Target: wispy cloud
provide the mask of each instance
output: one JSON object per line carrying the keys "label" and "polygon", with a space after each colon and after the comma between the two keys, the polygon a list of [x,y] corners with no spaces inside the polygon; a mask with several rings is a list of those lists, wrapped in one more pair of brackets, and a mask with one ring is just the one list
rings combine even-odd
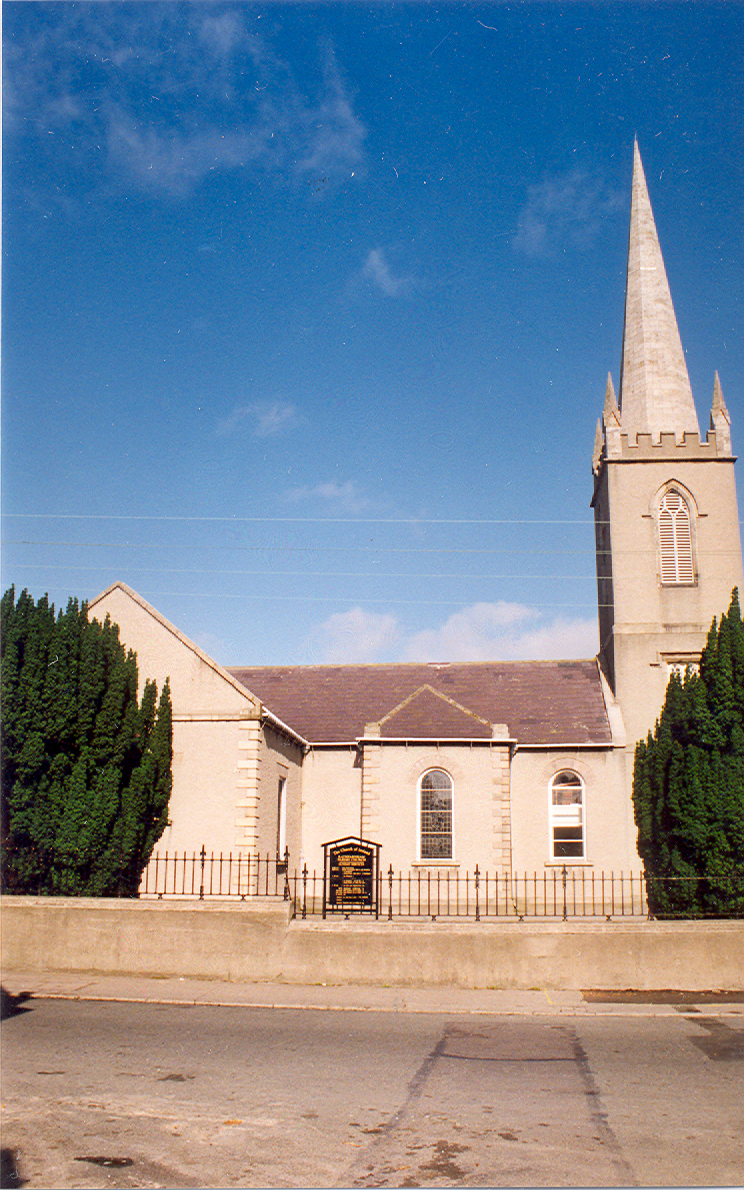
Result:
{"label": "wispy cloud", "polygon": [[335,614],[318,626],[312,634],[310,644],[314,660],[355,662],[394,661],[430,661],[549,660],[592,657],[598,652],[597,619],[550,617],[541,610],[517,603],[499,601],[494,603],[478,603],[454,613],[437,628],[407,635],[398,617],[370,612],[358,607],[349,612]]}
{"label": "wispy cloud", "polygon": [[319,663],[357,663],[374,662],[387,653],[396,643],[400,635],[400,627],[395,616],[366,611],[358,607],[347,612],[334,614],[317,627],[308,642],[311,655]]}
{"label": "wispy cloud", "polygon": [[229,55],[239,44],[244,34],[244,29],[240,13],[236,10],[229,10],[216,15],[208,14],[202,15],[199,33],[202,41],[217,54],[222,56]]}
{"label": "wispy cloud", "polygon": [[386,296],[394,297],[406,294],[411,290],[414,284],[414,279],[410,276],[394,274],[388,262],[385,252],[378,247],[369,251],[361,271],[361,277],[370,283]]}
{"label": "wispy cloud", "polygon": [[621,193],[612,189],[600,178],[580,169],[575,170],[550,178],[528,188],[527,202],[519,214],[517,232],[512,242],[514,249],[533,257],[543,256],[568,245],[584,249],[597,239],[607,218],[623,206],[624,199]]}
{"label": "wispy cloud", "polygon": [[36,186],[42,178],[51,192],[63,178],[68,190],[85,186],[88,192],[122,192],[134,188],[163,196],[183,196],[214,170],[266,170],[301,180],[321,174],[326,182],[361,164],[365,129],[353,111],[352,100],[330,46],[318,46],[315,85],[299,85],[290,66],[276,50],[253,6],[174,5],[166,2],[132,6],[116,4],[17,6],[10,31],[6,14],[6,54],[4,72],[6,137],[34,145]]}
{"label": "wispy cloud", "polygon": [[320,502],[326,505],[333,505],[336,511],[342,511],[354,516],[369,508],[370,502],[360,491],[357,485],[352,481],[341,482],[333,480],[310,486],[300,486],[289,489],[284,495],[285,502],[292,503]]}
{"label": "wispy cloud", "polygon": [[259,402],[236,406],[231,413],[218,422],[216,432],[218,436],[229,436],[242,431],[250,432],[254,437],[265,438],[273,436],[298,424],[299,420],[295,406],[290,403],[277,400],[270,402]]}

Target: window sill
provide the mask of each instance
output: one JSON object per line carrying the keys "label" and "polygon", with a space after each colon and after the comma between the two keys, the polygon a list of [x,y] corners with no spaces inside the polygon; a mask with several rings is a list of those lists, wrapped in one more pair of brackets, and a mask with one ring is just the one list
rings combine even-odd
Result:
{"label": "window sill", "polygon": [[459,861],[443,859],[433,860],[422,860],[412,861],[411,868],[459,868],[460,864]]}
{"label": "window sill", "polygon": [[577,858],[567,858],[563,859],[556,859],[545,861],[544,867],[549,868],[576,867],[589,868],[594,866],[593,861]]}

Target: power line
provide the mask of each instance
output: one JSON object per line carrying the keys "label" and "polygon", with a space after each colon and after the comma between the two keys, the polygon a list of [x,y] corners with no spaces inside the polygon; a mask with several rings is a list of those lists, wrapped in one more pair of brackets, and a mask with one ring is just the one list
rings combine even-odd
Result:
{"label": "power line", "polygon": [[292,553],[398,553],[428,554],[437,553],[462,554],[553,554],[585,552],[594,555],[595,550],[588,547],[582,550],[563,550],[544,548],[527,550],[505,549],[433,547],[343,546],[289,546],[281,544],[243,545],[233,545],[161,543],[70,541],[59,541],[20,539],[4,539],[1,545],[18,545],[47,547],[157,550],[161,551],[176,550],[186,550],[255,552],[266,551]]}
{"label": "power line", "polygon": [[[276,595],[254,595],[250,593],[229,594],[221,592],[153,591],[142,591],[138,593],[143,597],[198,598],[212,601],[216,599],[242,600],[254,602],[264,600],[268,602],[289,601],[308,603],[338,603],[346,605],[355,602],[354,598],[339,596]],[[365,595],[357,601],[367,604],[431,606],[463,607],[463,600],[434,600],[387,598],[369,598]],[[584,602],[556,603],[551,601],[544,603],[530,603],[530,608],[584,608],[610,607],[615,605],[592,602]]]}
{"label": "power line", "polygon": [[19,519],[106,520],[114,521],[221,523],[286,523],[309,524],[385,524],[416,525],[427,524],[438,525],[568,525],[573,524],[591,527],[595,522],[589,518],[560,520],[502,519],[467,518],[457,519],[413,517],[399,518],[346,517],[247,517],[154,515],[37,513],[2,513],[3,517]]}
{"label": "power line", "polygon": [[[302,570],[219,570],[199,568],[138,567],[130,565],[129,570],[138,573],[184,574],[218,574],[222,577],[227,576],[328,578],[352,577],[357,578],[412,578],[410,572],[377,572],[373,571],[355,572],[317,572]],[[416,571],[414,578],[418,579],[505,580],[541,580],[568,579],[579,581],[586,579],[596,580],[596,574],[579,575],[553,574],[548,575],[530,574],[464,574],[459,572],[447,573],[427,573]],[[77,566],[46,564],[22,563],[22,568],[54,571],[99,572],[102,568],[112,570],[113,566]]]}
{"label": "power line", "polygon": [[[626,556],[647,554],[648,550],[644,548],[621,550],[617,549],[597,550],[591,546],[569,549],[558,549],[550,547],[541,547],[537,549],[513,549],[432,547],[344,546],[294,546],[267,544],[257,545],[232,545],[161,543],[70,541],[57,541],[22,539],[4,539],[0,544],[7,545],[50,547],[150,550],[168,551],[175,550],[250,552],[270,551],[277,553],[345,553],[445,554],[522,555],[563,555],[578,554]],[[707,550],[707,556],[737,556],[736,550]]]}

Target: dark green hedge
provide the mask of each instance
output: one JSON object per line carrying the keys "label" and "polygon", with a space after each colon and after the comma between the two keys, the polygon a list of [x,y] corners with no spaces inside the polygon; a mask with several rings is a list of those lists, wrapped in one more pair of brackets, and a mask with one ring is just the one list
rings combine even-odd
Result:
{"label": "dark green hedge", "polygon": [[744,916],[744,634],[737,590],[733,591],[729,612],[711,626],[698,673],[688,669],[683,677],[672,674],[661,715],[652,734],[636,746],[633,793],[635,819],[638,830],[638,849],[646,871],[650,912],[659,917]]}
{"label": "dark green hedge", "polygon": [[137,656],[123,647],[116,624],[88,619],[87,605],[73,600],[57,615],[45,596],[36,603],[26,590],[16,601],[13,587],[3,597],[1,606],[3,747],[2,752],[2,883],[4,892],[56,895],[135,896],[143,869],[166,824],[172,781],[172,710],[167,680],[159,699],[155,682],[146,682],[139,702]]}

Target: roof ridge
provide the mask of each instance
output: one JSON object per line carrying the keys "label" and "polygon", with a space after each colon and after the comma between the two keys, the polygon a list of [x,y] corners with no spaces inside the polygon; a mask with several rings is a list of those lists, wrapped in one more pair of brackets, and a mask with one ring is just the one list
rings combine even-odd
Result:
{"label": "roof ridge", "polygon": [[582,664],[594,664],[596,656],[576,658],[526,659],[497,659],[470,661],[406,662],[392,662],[306,663],[248,664],[224,666],[228,673],[244,670],[308,670],[312,669],[335,670],[367,669],[371,670],[438,667],[443,668],[489,666],[497,665],[520,666]]}

